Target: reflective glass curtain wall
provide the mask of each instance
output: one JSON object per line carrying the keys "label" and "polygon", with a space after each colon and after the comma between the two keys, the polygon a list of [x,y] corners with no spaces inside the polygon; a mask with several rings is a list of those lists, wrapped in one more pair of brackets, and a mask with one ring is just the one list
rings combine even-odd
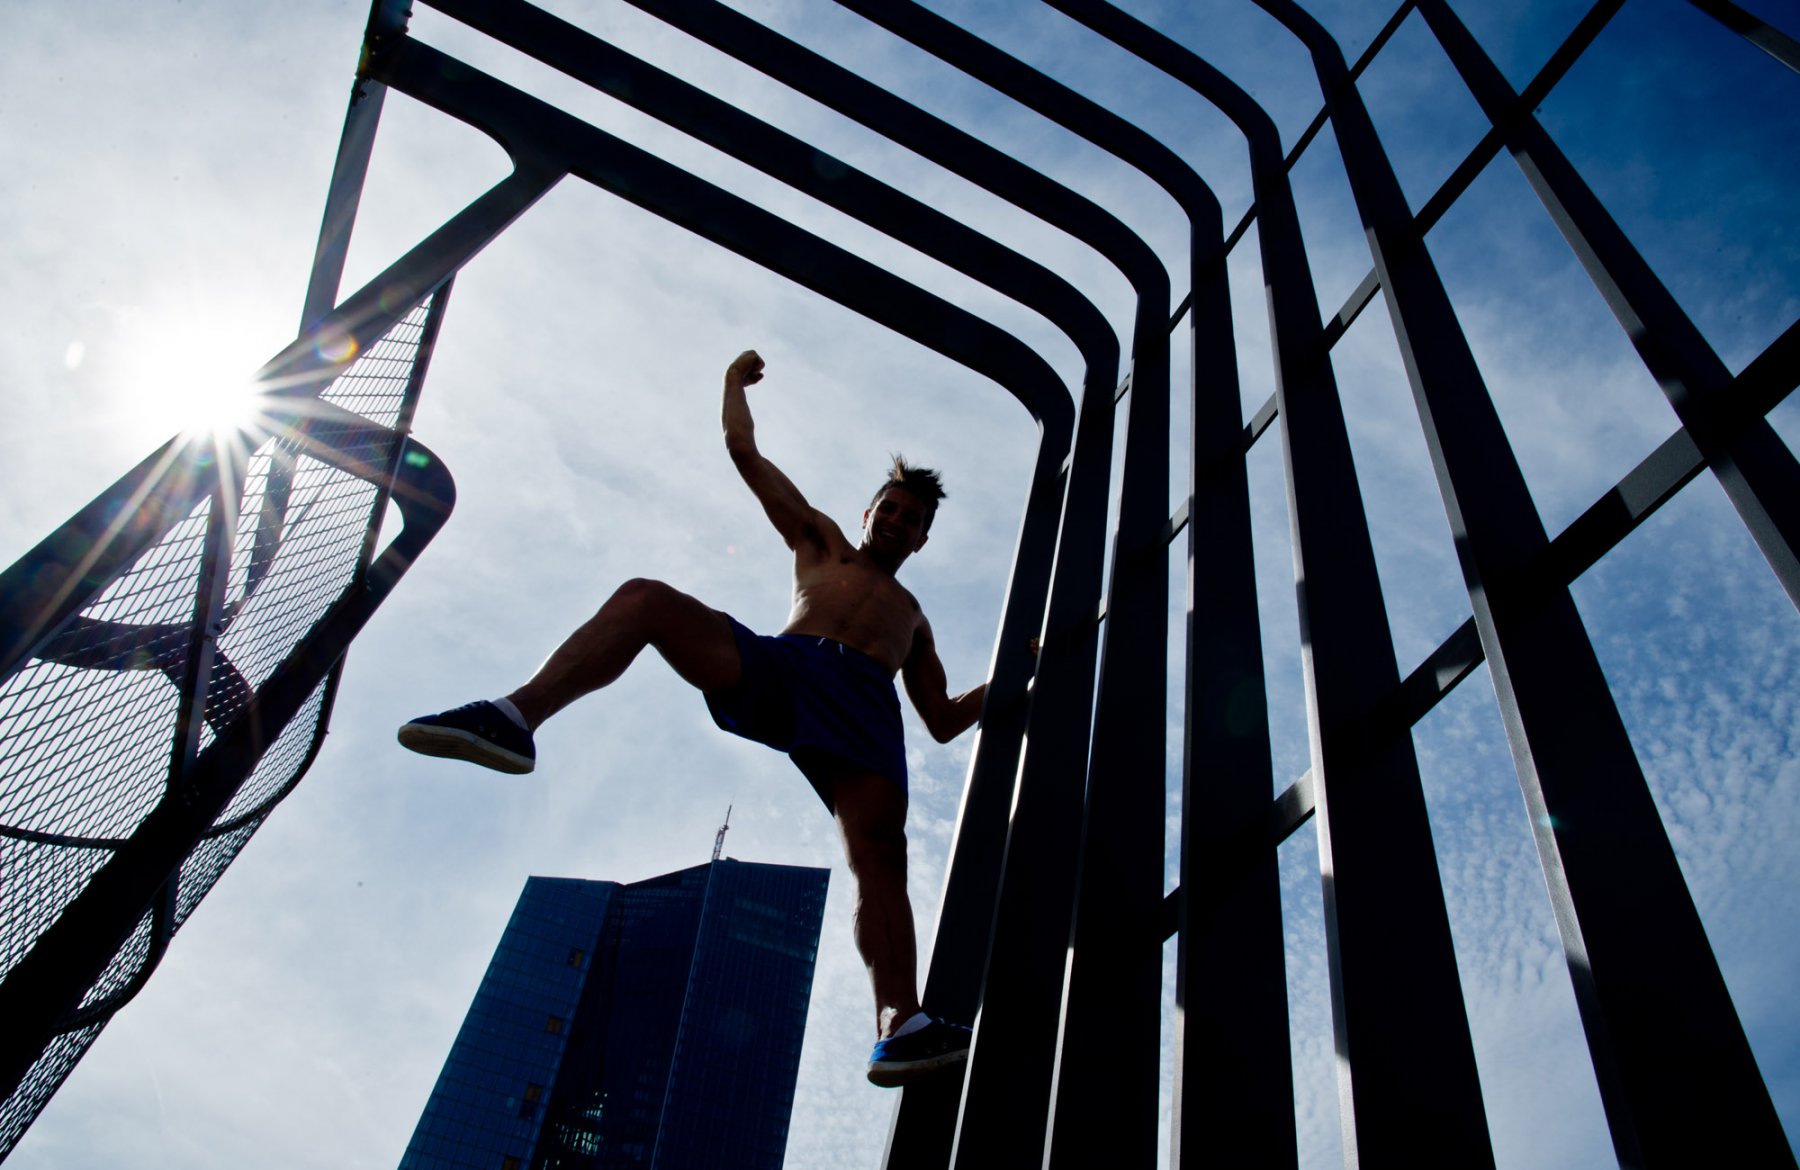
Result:
{"label": "reflective glass curtain wall", "polygon": [[616,1167],[780,1167],[783,1160],[828,877],[827,870],[734,862],[728,859],[631,884],[536,877],[528,881],[405,1153],[400,1170],[597,1170]]}

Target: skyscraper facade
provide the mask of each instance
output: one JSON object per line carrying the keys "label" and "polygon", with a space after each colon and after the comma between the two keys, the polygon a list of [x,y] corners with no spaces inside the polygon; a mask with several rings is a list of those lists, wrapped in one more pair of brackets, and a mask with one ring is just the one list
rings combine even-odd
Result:
{"label": "skyscraper facade", "polygon": [[709,1170],[724,1166],[778,1170],[783,1159],[828,879],[828,870],[737,862],[727,859],[630,884],[540,877],[529,878],[400,1164],[400,1170]]}

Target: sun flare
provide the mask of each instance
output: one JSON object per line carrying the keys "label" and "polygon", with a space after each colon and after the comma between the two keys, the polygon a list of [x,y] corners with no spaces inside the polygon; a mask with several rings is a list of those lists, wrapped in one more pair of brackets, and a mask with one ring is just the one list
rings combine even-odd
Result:
{"label": "sun flare", "polygon": [[244,364],[214,356],[209,360],[190,357],[178,362],[163,357],[145,368],[142,392],[148,407],[164,420],[164,428],[191,434],[225,435],[247,427],[255,418],[259,396]]}
{"label": "sun flare", "polygon": [[277,346],[253,339],[268,332],[212,314],[171,315],[144,311],[130,314],[121,324],[121,367],[118,373],[123,399],[122,421],[149,442],[159,442],[174,433],[226,435],[250,426],[256,418],[261,396],[252,376]]}

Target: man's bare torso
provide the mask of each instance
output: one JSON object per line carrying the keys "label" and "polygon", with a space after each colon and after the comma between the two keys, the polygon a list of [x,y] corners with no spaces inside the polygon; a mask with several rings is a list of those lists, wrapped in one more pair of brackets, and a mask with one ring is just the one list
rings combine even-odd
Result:
{"label": "man's bare torso", "polygon": [[782,632],[828,638],[850,646],[882,664],[892,673],[898,672],[910,654],[923,617],[918,601],[888,571],[867,553],[850,544],[834,523],[823,518],[796,548],[792,611]]}

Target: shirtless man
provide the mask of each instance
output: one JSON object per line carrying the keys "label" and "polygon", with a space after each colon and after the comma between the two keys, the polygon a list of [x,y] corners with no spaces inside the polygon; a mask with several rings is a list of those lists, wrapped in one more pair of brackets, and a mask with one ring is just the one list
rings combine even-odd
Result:
{"label": "shirtless man", "polygon": [[504,697],[413,720],[398,729],[401,744],[419,753],[467,760],[505,772],[526,773],[536,765],[532,731],[571,702],[616,680],[646,645],[654,647],[680,677],[701,691],[719,727],[787,752],[813,785],[839,825],[854,886],[854,940],[870,974],[876,1003],[877,1040],[867,1071],[872,1083],[889,1087],[966,1059],[970,1029],[925,1015],[918,1000],[913,916],[906,888],[906,772],[895,673],[933,738],[945,743],[973,725],[980,715],[986,683],[952,698],[929,624],[915,598],[894,579],[898,568],[924,545],[942,490],[934,471],[908,467],[900,458],[864,514],[860,540],[854,543],[757,449],[745,387],[762,380],[763,360],[747,350],[725,372],[722,415],[726,447],[737,469],[794,555],[793,607],[780,636],[759,637],[725,614],[659,581],[629,580],[554,652],[527,683]]}

